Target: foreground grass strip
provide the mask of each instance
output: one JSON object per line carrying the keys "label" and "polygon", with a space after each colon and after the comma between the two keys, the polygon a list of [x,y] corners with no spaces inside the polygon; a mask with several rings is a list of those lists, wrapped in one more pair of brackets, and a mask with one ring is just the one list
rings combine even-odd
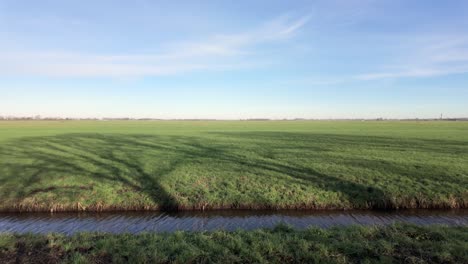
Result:
{"label": "foreground grass strip", "polygon": [[0,123],[0,211],[81,211],[177,209],[181,210],[230,208],[269,209],[432,208],[468,208],[468,122],[282,122],[278,121],[264,122],[215,122],[125,121],[116,122],[82,121],[58,122],[15,122],[5,121]]}
{"label": "foreground grass strip", "polygon": [[310,228],[301,232],[282,225],[272,230],[239,231],[233,232],[181,232],[162,234],[141,234],[137,235],[125,234],[116,235],[110,234],[79,234],[69,237],[57,234],[43,235],[24,235],[6,234],[0,235],[0,259],[2,263],[106,263],[110,262],[123,263],[130,261],[140,263],[209,263],[213,262],[222,263],[351,263],[381,262],[393,263],[468,263],[468,227],[453,227],[435,226],[425,227],[398,224],[384,227],[349,227],[326,229]]}

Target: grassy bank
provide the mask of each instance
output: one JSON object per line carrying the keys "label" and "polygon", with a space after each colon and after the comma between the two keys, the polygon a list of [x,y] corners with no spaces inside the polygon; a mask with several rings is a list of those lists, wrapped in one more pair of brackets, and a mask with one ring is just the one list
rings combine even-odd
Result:
{"label": "grassy bank", "polygon": [[444,227],[440,226],[424,227],[409,225],[394,225],[385,227],[353,227],[326,229],[311,228],[300,232],[281,225],[273,230],[267,230],[201,233],[180,232],[169,234],[114,235],[110,234],[79,234],[69,237],[55,234],[45,235],[0,235],[0,260],[4,263],[64,263],[126,263],[130,261],[136,263],[206,263],[210,262],[223,263],[365,263],[373,262],[396,263],[468,263],[468,227]]}
{"label": "grassy bank", "polygon": [[232,121],[200,122],[154,121],[75,121],[59,122],[37,121],[1,121],[0,129],[0,210],[26,211],[181,209],[252,208],[459,208],[468,208],[468,122],[310,122],[302,121],[248,122]]}

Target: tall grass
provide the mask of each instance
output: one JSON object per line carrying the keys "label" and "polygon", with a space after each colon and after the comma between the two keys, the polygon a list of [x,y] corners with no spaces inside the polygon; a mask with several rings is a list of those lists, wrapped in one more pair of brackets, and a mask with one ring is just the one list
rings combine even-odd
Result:
{"label": "tall grass", "polygon": [[0,235],[0,262],[5,263],[164,263],[377,263],[468,263],[468,227],[447,227],[439,226],[421,227],[410,225],[393,225],[384,227],[353,227],[326,229],[311,228],[303,231],[298,231],[285,226],[279,226],[272,230],[262,230],[227,232],[223,231],[194,233],[188,232],[181,232],[162,234],[142,234],[138,235],[122,234],[118,235],[106,234],[79,234],[69,237],[57,234],[41,235],[28,235],[6,234]]}

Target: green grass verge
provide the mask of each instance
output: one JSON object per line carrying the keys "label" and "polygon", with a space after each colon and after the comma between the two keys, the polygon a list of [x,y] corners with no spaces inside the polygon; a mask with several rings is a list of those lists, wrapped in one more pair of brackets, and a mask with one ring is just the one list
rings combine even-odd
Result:
{"label": "green grass verge", "polygon": [[0,259],[2,263],[129,263],[261,263],[435,263],[468,263],[468,227],[448,227],[438,226],[422,227],[400,224],[383,227],[347,227],[327,229],[312,228],[300,231],[283,226],[270,230],[240,231],[232,232],[219,231],[215,232],[181,232],[161,234],[141,234],[137,235],[123,234],[118,235],[108,234],[79,234],[69,237],[57,234],[41,235],[22,235],[6,234],[0,235]]}
{"label": "green grass verge", "polygon": [[43,211],[174,209],[259,208],[362,208],[467,208],[468,202],[468,122],[281,122],[222,122],[118,121],[114,122],[80,121],[58,122],[34,121],[0,121],[0,210]]}

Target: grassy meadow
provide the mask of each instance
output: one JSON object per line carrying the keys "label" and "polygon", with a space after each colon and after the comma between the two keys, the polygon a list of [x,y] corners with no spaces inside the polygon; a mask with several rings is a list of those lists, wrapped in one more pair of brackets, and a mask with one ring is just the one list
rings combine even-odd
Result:
{"label": "grassy meadow", "polygon": [[161,234],[150,233],[137,235],[86,233],[67,236],[57,234],[37,235],[0,234],[0,258],[3,263],[176,263],[468,263],[468,227],[454,227],[434,226],[424,227],[398,224],[384,227],[346,227],[327,229],[311,228],[300,231],[283,226],[279,226],[271,230],[240,231],[232,232],[221,231],[211,232],[181,232]]}
{"label": "grassy meadow", "polygon": [[146,210],[242,208],[302,209],[391,208],[466,208],[468,204],[468,122],[402,122],[314,121],[94,121],[0,121],[0,211]]}

